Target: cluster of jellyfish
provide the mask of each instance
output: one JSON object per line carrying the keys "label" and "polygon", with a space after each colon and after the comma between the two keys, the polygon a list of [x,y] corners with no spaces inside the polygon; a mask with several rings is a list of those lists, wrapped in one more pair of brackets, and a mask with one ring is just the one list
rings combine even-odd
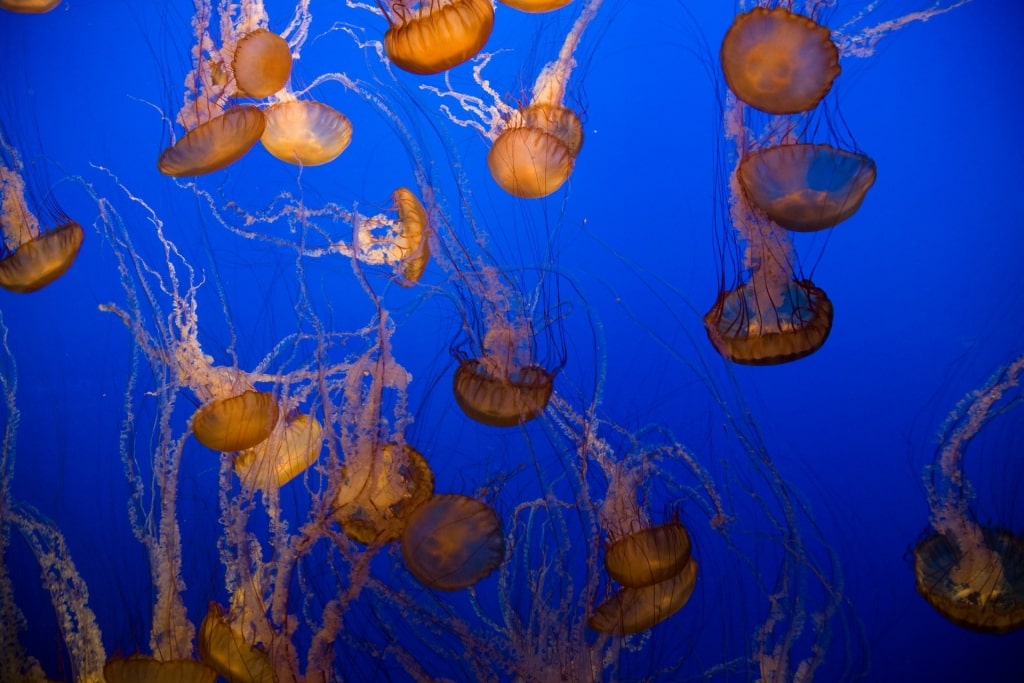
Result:
{"label": "cluster of jellyfish", "polygon": [[[0,319],[6,361],[0,371],[6,412],[0,496],[0,554],[15,531],[25,539],[46,578],[73,679],[83,681],[300,681],[384,678],[420,680],[595,680],[676,677],[685,663],[696,677],[772,681],[809,680],[821,669],[847,611],[841,568],[798,493],[785,483],[738,392],[699,376],[726,424],[745,474],[734,477],[661,426],[627,430],[605,408],[599,320],[586,319],[597,378],[570,382],[564,324],[577,285],[555,265],[510,264],[495,252],[458,168],[439,172],[426,161],[431,145],[402,116],[424,110],[397,80],[471,68],[479,92],[458,92],[449,80],[421,82],[419,91],[443,102],[437,121],[476,130],[487,145],[486,163],[495,184],[528,211],[565,192],[582,147],[583,124],[568,95],[584,33],[599,15],[603,0],[500,0],[500,11],[577,12],[558,52],[537,74],[526,104],[507,104],[482,73],[495,54],[483,51],[500,16],[491,0],[347,2],[350,15],[388,24],[379,37],[342,26],[324,34],[349,39],[392,78],[376,85],[335,71],[296,88],[292,72],[311,32],[310,2],[299,2],[282,32],[274,32],[262,1],[197,2],[182,105],[163,121],[175,139],[157,156],[156,170],[208,212],[211,228],[268,248],[294,263],[295,324],[254,354],[243,352],[221,282],[186,259],[170,225],[105,166],[74,180],[95,207],[96,242],[114,261],[123,290],[99,308],[124,324],[133,343],[120,438],[120,462],[133,497],[126,504],[133,534],[147,556],[150,587],[145,642],[106,642],[69,542],[43,512],[19,502],[12,482],[18,421],[17,378]],[[703,322],[714,349],[732,362],[760,365],[792,361],[817,351],[830,333],[833,307],[821,289],[796,275],[787,231],[824,231],[854,215],[875,179],[874,162],[857,150],[809,139],[814,114],[839,73],[839,58],[870,49],[817,23],[818,2],[799,9],[761,3],[737,17],[721,43],[721,72],[729,88],[724,129],[739,158],[729,181],[729,218],[745,248],[746,281],[723,291]],[[956,419],[939,467],[950,482],[931,488],[934,534],[918,546],[918,588],[938,610],[955,622],[998,633],[1021,625],[1021,615],[1003,616],[1020,591],[1020,539],[970,521],[956,459],[984,417],[974,410],[967,428]],[[403,140],[411,161],[382,210],[365,216],[354,202],[311,206],[299,192],[284,192],[262,211],[247,210],[201,181],[238,165],[258,141],[273,157],[302,169],[335,162],[357,134],[348,116],[311,93],[333,82],[377,112]],[[437,443],[417,425],[410,399],[419,386],[402,362],[399,316],[420,313],[392,307],[393,285],[455,307],[450,384],[461,427],[523,454],[529,463],[461,489],[435,475]],[[27,188],[21,156],[5,137],[0,166],[4,251],[0,260],[0,287],[30,293],[54,282],[71,267],[83,243],[83,227]],[[11,578],[0,561],[0,679],[41,680],[55,674],[19,646],[20,615]],[[199,458],[214,467],[217,516],[211,532],[183,519],[181,483]],[[342,315],[322,299],[306,270],[320,261],[348,264],[356,303]],[[695,637],[714,619],[742,634],[687,663],[658,634],[669,625]],[[185,578],[194,544],[213,533],[217,588],[199,599]],[[985,393],[994,405],[1022,371],[1019,359]],[[739,607],[714,618],[706,601],[726,595]],[[203,335],[208,315],[223,314],[227,335]],[[15,2],[2,9],[43,13],[59,3]],[[508,482],[535,469],[538,480],[520,490]],[[868,43],[899,26],[865,28]],[[723,623],[736,611],[751,615],[749,624]],[[666,645],[668,660],[655,662],[650,652]],[[696,595],[702,611],[686,610]]]}

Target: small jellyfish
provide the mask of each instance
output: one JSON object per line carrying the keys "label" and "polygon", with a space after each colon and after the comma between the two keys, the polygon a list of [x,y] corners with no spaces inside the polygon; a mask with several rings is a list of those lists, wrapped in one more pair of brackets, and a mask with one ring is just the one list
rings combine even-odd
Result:
{"label": "small jellyfish", "polygon": [[838,62],[839,52],[827,29],[808,17],[796,14],[783,7],[772,9],[759,7],[737,16],[723,39],[720,56],[723,73],[730,90],[746,104],[769,114],[790,114],[811,110],[826,95],[840,71]]}
{"label": "small jellyfish", "polygon": [[0,0],[0,8],[14,13],[33,14],[45,13],[50,11],[60,4],[61,0]]}
{"label": "small jellyfish", "polygon": [[214,683],[218,672],[201,662],[190,660],[170,660],[164,661],[141,655],[134,655],[129,657],[113,656],[104,664],[103,673],[106,683],[179,683],[184,680],[193,683]]}
{"label": "small jellyfish", "polygon": [[412,9],[408,0],[383,0],[382,9],[389,23],[384,39],[384,50],[391,62],[402,69],[418,75],[437,74],[462,63],[473,57],[483,48],[493,30],[494,12],[491,0],[433,0],[415,3],[418,8]]}
{"label": "small jellyfish", "polygon": [[232,64],[232,68],[239,94],[258,99],[267,97],[283,89],[291,75],[292,55],[287,42],[280,36],[264,28],[259,28],[239,38],[236,44]]}
{"label": "small jellyfish", "polygon": [[424,586],[443,591],[453,591],[472,586],[495,570],[503,560],[505,547],[501,521],[495,511],[485,504],[467,496],[452,494],[434,496],[415,511],[409,519],[401,540],[401,550],[407,568]]}
{"label": "small jellyfish", "polygon": [[374,265],[388,265],[394,269],[395,281],[403,287],[413,287],[422,276],[430,260],[431,253],[428,237],[430,226],[426,211],[420,201],[412,191],[404,187],[397,187],[391,196],[392,202],[391,211],[371,216],[363,216],[354,213],[349,216],[354,228],[353,243],[349,253],[363,263]]}
{"label": "small jellyfish", "polygon": [[171,146],[162,152],[157,161],[158,170],[163,174],[174,177],[201,175],[221,170],[244,156],[261,137],[265,128],[265,116],[259,108],[249,105],[236,105],[229,108],[219,115],[193,128]]}
{"label": "small jellyfish", "polygon": [[310,467],[319,457],[323,445],[322,427],[319,421],[307,414],[300,414],[289,420],[285,419],[279,420],[267,438],[240,453],[233,463],[240,480],[248,487],[265,491],[282,487]]}
{"label": "small jellyfish", "polygon": [[497,0],[502,4],[524,12],[533,13],[542,13],[552,11],[564,7],[572,2],[572,0]]}
{"label": "small jellyfish", "polygon": [[262,111],[267,123],[260,139],[267,151],[280,160],[303,166],[315,166],[327,163],[338,157],[350,143],[352,135],[352,125],[346,116],[332,107],[316,101],[278,101]]}
{"label": "small jellyfish", "polygon": [[638,588],[624,587],[596,608],[588,621],[590,628],[601,633],[622,636],[634,634],[649,629],[667,619],[680,610],[687,602],[695,589],[698,566],[697,560],[690,558],[682,571],[663,581]]}
{"label": "small jellyfish", "polygon": [[279,409],[272,393],[247,390],[238,395],[215,399],[204,405],[194,413],[192,420],[192,430],[198,441],[212,450],[223,451],[238,451],[253,447],[267,439],[273,430],[278,419]]}
{"label": "small jellyfish", "polygon": [[211,602],[208,611],[201,624],[198,640],[198,647],[202,661],[219,675],[231,683],[271,683],[277,680],[271,661],[266,652],[247,642],[240,631],[228,624],[222,609],[215,603]]}
{"label": "small jellyfish", "polygon": [[802,232],[815,231],[833,227],[856,213],[876,178],[876,165],[868,156],[838,149],[826,144],[795,143],[771,146],[746,154],[740,162],[737,173],[739,181],[748,199],[776,223],[790,230]]}

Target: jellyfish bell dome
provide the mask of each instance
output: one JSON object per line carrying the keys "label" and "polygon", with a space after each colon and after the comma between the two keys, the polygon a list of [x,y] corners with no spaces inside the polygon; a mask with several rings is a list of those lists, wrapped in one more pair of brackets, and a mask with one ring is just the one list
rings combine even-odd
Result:
{"label": "jellyfish bell dome", "polygon": [[814,353],[825,343],[831,330],[833,317],[833,305],[824,292],[809,280],[790,280],[783,285],[781,292],[764,292],[758,283],[745,283],[732,290],[721,292],[712,308],[704,317],[705,328],[714,347],[726,360],[747,365],[773,365],[794,361]]}
{"label": "jellyfish bell dome", "polygon": [[546,369],[537,365],[529,365],[513,370],[507,374],[495,373],[489,364],[477,359],[467,359],[461,362],[454,375],[453,388],[457,404],[469,418],[486,425],[500,427],[516,426],[530,421],[542,414],[553,392],[553,377]]}
{"label": "jellyfish bell dome", "polygon": [[566,6],[572,2],[572,0],[498,0],[502,4],[527,13],[542,13],[552,11]]}
{"label": "jellyfish bell dome", "polygon": [[443,591],[456,591],[475,584],[493,572],[504,559],[505,543],[501,521],[496,512],[486,504],[466,496],[454,494],[436,495],[413,512],[402,535],[401,550],[407,568],[424,586]]}
{"label": "jellyfish bell dome", "polygon": [[337,158],[349,145],[352,135],[352,124],[346,116],[328,105],[319,102],[293,100],[274,104],[264,110],[266,125],[260,140],[267,151],[280,160],[301,166],[315,166],[325,164]]}
{"label": "jellyfish bell dome", "polygon": [[176,177],[201,175],[221,170],[244,156],[261,137],[265,128],[265,116],[259,108],[249,105],[239,105],[230,107],[218,116],[195,127],[161,153],[157,163],[158,170],[165,175]]}
{"label": "jellyfish bell dome", "polygon": [[838,50],[827,28],[806,17],[782,7],[772,9],[758,7],[737,16],[722,41],[720,57],[723,74],[730,90],[743,102],[769,114],[791,114],[811,110],[827,94],[840,71]]}
{"label": "jellyfish bell dome", "polygon": [[241,451],[253,447],[267,439],[272,432],[279,416],[279,409],[272,393],[247,390],[235,396],[212,400],[196,411],[192,419],[192,430],[197,440],[205,446],[216,451]]}
{"label": "jellyfish bell dome", "polygon": [[976,548],[960,549],[956,543],[940,533],[931,533],[918,543],[914,551],[916,587],[923,598],[945,618],[961,627],[981,633],[1002,634],[1024,627],[1024,541],[1003,528],[981,527],[983,544]]}
{"label": "jellyfish bell dome", "polygon": [[278,422],[268,437],[254,446],[241,452],[233,463],[236,472],[243,483],[251,489],[269,490],[282,487],[308,469],[319,457],[323,444],[322,427],[319,421],[307,414],[299,414],[290,420]]}
{"label": "jellyfish bell dome", "polygon": [[83,230],[77,222],[69,221],[22,244],[14,251],[0,258],[0,286],[10,291],[20,293],[30,293],[39,290],[59,278],[69,269],[76,258],[84,238]]}
{"label": "jellyfish bell dome", "polygon": [[0,0],[0,9],[16,13],[33,14],[45,13],[50,11],[60,4],[61,0]]}
{"label": "jellyfish bell dome", "polygon": [[859,208],[876,178],[876,164],[867,156],[834,148],[830,145],[797,143],[772,146],[746,154],[740,162],[737,173],[740,184],[749,201],[763,211],[772,221],[787,229],[800,232],[816,231],[832,227],[852,216]]}
{"label": "jellyfish bell dome", "polygon": [[169,660],[163,661],[150,657],[139,655],[134,655],[129,657],[113,656],[104,664],[103,673],[106,683],[179,683],[184,680],[193,683],[215,683],[218,673],[200,661],[191,660]]}
{"label": "jellyfish bell dome", "polygon": [[248,33],[240,38],[236,46],[232,62],[232,67],[239,93],[257,99],[268,97],[284,88],[291,73],[292,63],[291,51],[286,41],[280,36],[266,29],[261,28]]}
{"label": "jellyfish bell dome", "polygon": [[686,528],[677,521],[632,533],[613,542],[605,552],[605,566],[610,578],[625,586],[637,588],[661,582],[681,572],[691,558],[691,541]]}
{"label": "jellyfish bell dome", "polygon": [[410,10],[404,0],[384,0],[384,4],[390,7],[390,12],[386,12],[390,26],[384,37],[384,50],[391,62],[402,69],[418,75],[437,74],[469,60],[483,48],[490,36],[494,21],[494,12],[491,0],[442,0],[418,3],[417,10]]}
{"label": "jellyfish bell dome", "polygon": [[630,635],[647,630],[669,618],[685,606],[694,591],[698,569],[698,562],[691,557],[681,571],[663,581],[637,588],[627,586],[621,589],[595,609],[587,622],[590,628],[600,633],[621,636]]}
{"label": "jellyfish bell dome", "polygon": [[400,229],[396,244],[403,254],[400,271],[402,276],[397,282],[404,287],[411,287],[420,280],[429,262],[431,253],[427,236],[429,224],[426,212],[422,204],[412,191],[404,187],[399,187],[392,193],[392,199],[399,215]]}
{"label": "jellyfish bell dome", "polygon": [[267,653],[247,642],[240,631],[228,624],[222,609],[215,603],[211,602],[201,625],[198,640],[198,649],[203,662],[223,678],[233,683],[270,683],[277,680],[273,665]]}
{"label": "jellyfish bell dome", "polygon": [[517,113],[513,122],[498,135],[488,153],[487,159],[492,178],[507,192],[520,198],[538,198],[546,196],[558,190],[571,174],[583,140],[582,123],[575,112],[565,107],[542,104],[525,107]]}

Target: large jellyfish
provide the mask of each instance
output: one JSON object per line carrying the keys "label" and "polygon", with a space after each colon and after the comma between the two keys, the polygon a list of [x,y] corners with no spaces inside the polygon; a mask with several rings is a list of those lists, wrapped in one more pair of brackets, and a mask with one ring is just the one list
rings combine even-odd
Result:
{"label": "large jellyfish", "polygon": [[85,235],[80,225],[66,216],[53,202],[36,202],[41,206],[50,206],[54,225],[45,229],[41,227],[39,218],[29,204],[31,196],[27,185],[24,165],[17,151],[0,132],[0,229],[3,239],[0,252],[0,286],[10,291],[24,293],[37,291],[61,277],[74,263]]}
{"label": "large jellyfish", "polygon": [[490,36],[494,22],[494,9],[490,0],[386,0],[378,5],[390,25],[384,36],[384,51],[394,65],[415,74],[426,75],[440,73],[469,60],[481,50]]}
{"label": "large jellyfish", "polygon": [[1007,633],[1024,626],[1024,538],[1005,528],[980,523],[971,511],[972,492],[964,470],[964,460],[970,443],[987,424],[1022,401],[1021,379],[1024,372],[1023,354],[995,373],[984,386],[964,397],[948,417],[940,433],[940,445],[934,461],[925,472],[931,528],[914,549],[914,564],[917,590],[942,616],[961,627],[983,633]]}

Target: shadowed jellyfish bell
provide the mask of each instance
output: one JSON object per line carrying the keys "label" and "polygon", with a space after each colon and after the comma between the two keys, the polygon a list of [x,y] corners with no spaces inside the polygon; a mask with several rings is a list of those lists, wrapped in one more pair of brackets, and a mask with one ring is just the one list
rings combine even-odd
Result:
{"label": "shadowed jellyfish bell", "polygon": [[486,43],[493,29],[494,13],[490,0],[380,0],[390,26],[384,37],[384,49],[389,59],[398,67],[415,74],[426,75],[439,73],[464,62],[476,55]]}
{"label": "shadowed jellyfish bell", "polygon": [[236,45],[232,63],[232,67],[239,93],[257,99],[265,98],[281,90],[287,83],[292,67],[292,58],[290,49],[286,41],[280,36],[265,29],[260,28],[243,36]]}
{"label": "shadowed jellyfish bell", "polygon": [[60,0],[0,0],[0,9],[2,9],[17,13],[35,14],[48,12],[60,4]]}
{"label": "shadowed jellyfish bell", "polygon": [[263,112],[255,106],[240,105],[230,107],[221,114],[190,130],[170,147],[162,152],[157,163],[159,171],[164,174],[175,177],[201,175],[220,170],[243,157],[262,135],[265,128],[265,118]]}
{"label": "shadowed jellyfish bell", "polygon": [[811,110],[826,95],[840,71],[838,62],[839,52],[827,28],[819,25],[809,18],[780,7],[773,9],[759,7],[737,16],[723,39],[720,56],[723,73],[728,87],[741,101],[769,114],[790,114]]}
{"label": "shadowed jellyfish bell", "polygon": [[663,581],[638,588],[624,587],[596,608],[588,620],[590,628],[601,633],[622,636],[634,634],[651,628],[676,613],[687,603],[695,588],[698,564],[691,556],[681,571]]}
{"label": "shadowed jellyfish bell", "polygon": [[605,553],[605,567],[610,577],[622,585],[637,588],[661,582],[681,572],[691,558],[691,542],[686,528],[678,522],[674,522],[638,531],[621,538],[611,544]]}
{"label": "shadowed jellyfish bell", "polygon": [[758,278],[753,282],[743,284],[733,290],[721,292],[714,305],[703,319],[709,339],[720,354],[729,361],[749,365],[773,365],[793,361],[812,354],[822,346],[830,333],[833,317],[833,306],[826,294],[809,280],[787,280],[777,292],[774,287],[765,287]]}
{"label": "shadowed jellyfish bell", "polygon": [[547,370],[537,365],[528,365],[507,370],[498,368],[484,359],[466,359],[461,362],[454,375],[453,390],[458,405],[469,418],[486,425],[500,427],[515,426],[530,421],[542,414],[550,398],[553,388],[553,378]]}
{"label": "shadowed jellyfish bell", "polygon": [[192,419],[192,430],[197,440],[205,446],[215,451],[238,451],[253,447],[265,440],[270,436],[278,420],[279,409],[272,393],[247,390],[238,395],[211,401],[197,410]]}
{"label": "shadowed jellyfish bell", "polygon": [[162,661],[139,655],[128,657],[111,657],[104,666],[103,673],[106,683],[214,683],[218,674],[211,668],[201,662],[189,660],[178,660]]}
{"label": "shadowed jellyfish bell", "polygon": [[230,683],[273,683],[277,679],[268,655],[263,651],[248,643],[240,632],[228,624],[220,607],[215,603],[210,603],[208,611],[201,624],[198,642],[198,647],[202,661]]}
{"label": "shadowed jellyfish bell", "polygon": [[395,444],[384,444],[378,456],[367,461],[369,472],[354,472],[352,462],[344,465],[342,483],[336,496],[332,515],[350,538],[364,544],[384,544],[400,539],[411,515],[433,495],[434,475],[428,463],[418,451],[407,445],[400,447]]}
{"label": "shadowed jellyfish bell", "polygon": [[826,144],[801,144],[774,145],[745,155],[738,166],[738,179],[749,201],[763,211],[772,221],[790,230],[802,232],[814,231],[832,227],[850,217],[857,211],[876,178],[876,166],[868,156],[836,149]]}
{"label": "shadowed jellyfish bell", "polygon": [[447,494],[434,496],[415,511],[409,519],[401,540],[402,555],[409,571],[424,585],[437,590],[454,591],[471,586],[490,574],[504,559],[504,542],[501,521],[495,511],[485,504],[467,496]]}
{"label": "shadowed jellyfish bell", "polygon": [[488,153],[487,162],[493,178],[507,193],[524,198],[540,198],[548,195],[560,188],[572,173],[576,157],[582,145],[583,134],[582,125],[576,113],[565,107],[546,104],[535,104],[515,112],[508,125],[496,139]]}
{"label": "shadowed jellyfish bell", "polygon": [[552,11],[563,7],[569,4],[573,0],[497,0],[502,4],[524,12],[535,13],[540,13]]}
{"label": "shadowed jellyfish bell", "polygon": [[293,100],[274,104],[264,110],[266,125],[261,138],[262,145],[275,157],[286,162],[304,166],[313,166],[325,164],[337,158],[351,142],[352,127],[348,118],[330,106],[318,102]]}
{"label": "shadowed jellyfish bell", "polygon": [[322,446],[322,426],[316,419],[306,414],[299,414],[292,419],[279,421],[267,438],[239,455],[234,461],[234,468],[240,479],[247,487],[264,491],[283,486],[309,468],[318,459]]}

